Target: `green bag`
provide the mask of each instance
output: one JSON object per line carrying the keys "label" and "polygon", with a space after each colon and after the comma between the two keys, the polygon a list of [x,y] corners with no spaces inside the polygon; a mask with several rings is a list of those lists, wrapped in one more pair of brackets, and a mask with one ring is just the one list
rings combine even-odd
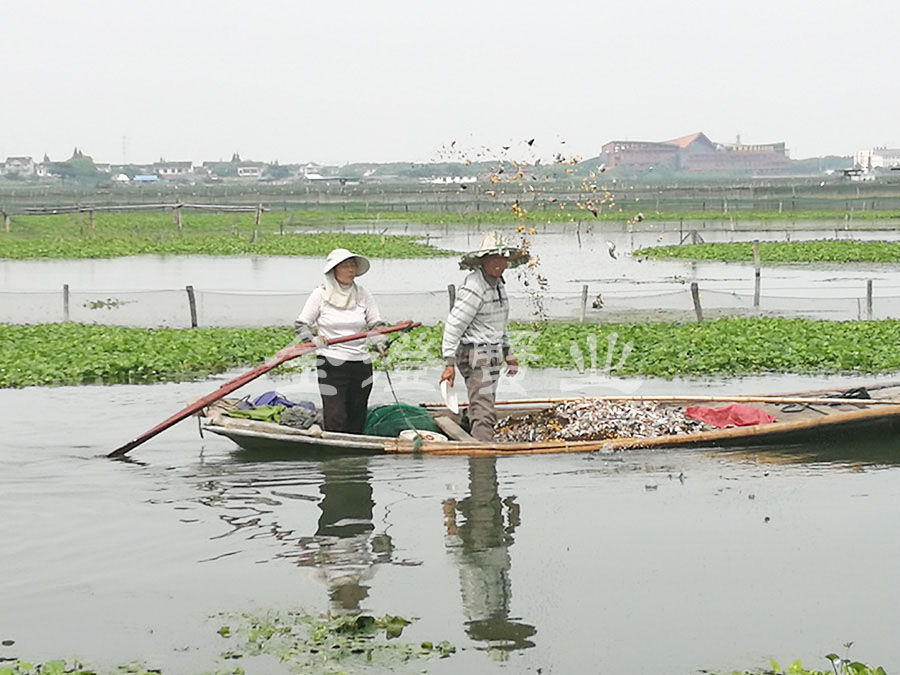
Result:
{"label": "green bag", "polygon": [[397,437],[402,430],[409,429],[417,429],[423,431],[439,432],[438,428],[427,411],[420,407],[404,404],[394,403],[371,408],[368,412],[363,434],[385,437]]}
{"label": "green bag", "polygon": [[249,409],[240,409],[229,411],[222,413],[226,416],[237,418],[242,418],[260,421],[279,423],[282,413],[288,409],[285,405],[264,405]]}

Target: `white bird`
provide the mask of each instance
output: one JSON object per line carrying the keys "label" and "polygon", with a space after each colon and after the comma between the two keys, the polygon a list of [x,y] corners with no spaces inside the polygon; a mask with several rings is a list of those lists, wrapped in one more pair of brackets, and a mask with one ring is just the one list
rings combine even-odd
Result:
{"label": "white bird", "polygon": [[616,253],[615,254],[616,247],[615,243],[611,241],[607,241],[608,252],[610,256],[611,257],[615,259],[617,258]]}

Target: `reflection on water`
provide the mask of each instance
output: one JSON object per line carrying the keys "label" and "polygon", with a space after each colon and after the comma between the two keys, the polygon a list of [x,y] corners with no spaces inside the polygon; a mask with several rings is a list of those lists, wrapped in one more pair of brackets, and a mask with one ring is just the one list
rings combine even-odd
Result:
{"label": "reflection on water", "polygon": [[892,418],[873,423],[870,427],[861,429],[830,429],[821,433],[818,437],[793,444],[768,445],[763,448],[737,448],[723,452],[723,456],[734,459],[738,456],[746,456],[762,463],[776,463],[806,465],[821,464],[837,467],[884,467],[900,465],[900,421]]}
{"label": "reflection on water", "polygon": [[315,536],[307,539],[301,538],[300,543],[308,552],[297,557],[298,564],[318,567],[328,588],[333,611],[358,612],[362,601],[368,597],[368,582],[374,572],[374,564],[391,562],[392,542],[388,533],[374,533],[371,477],[366,458],[347,458],[322,463],[323,481],[319,487],[322,497],[318,505],[321,511]]}
{"label": "reflection on water", "polygon": [[444,501],[444,510],[446,531],[445,542],[448,552],[458,566],[463,607],[467,617],[466,631],[473,640],[485,643],[492,655],[502,660],[509,651],[532,647],[536,644],[529,640],[536,632],[535,626],[516,621],[509,615],[512,594],[510,578],[511,560],[509,550],[514,541],[513,534],[521,522],[519,506],[513,496],[501,498],[498,491],[496,458],[484,457],[469,459],[469,494],[461,500],[450,498]]}
{"label": "reflection on water", "polygon": [[[250,538],[272,537],[285,546],[274,558],[291,560],[300,566],[315,567],[320,578],[327,587],[332,611],[338,613],[360,611],[360,604],[368,595],[370,581],[377,565],[392,562],[393,547],[390,536],[385,532],[377,532],[373,520],[373,491],[367,457],[344,457],[313,463],[306,462],[276,465],[244,464],[247,471],[264,471],[262,476],[243,481],[240,477],[205,481],[199,486],[207,493],[200,502],[224,510],[220,518],[233,529],[219,538],[243,531]],[[314,501],[320,511],[314,532],[304,517],[306,508],[296,515],[291,503],[307,504]],[[314,486],[318,487],[318,497],[305,493]]]}
{"label": "reflection on water", "polygon": [[[369,456],[342,457],[313,462],[250,462],[248,455],[243,462],[227,467],[228,475],[202,476],[200,502],[219,511],[219,519],[230,527],[215,539],[237,536],[246,539],[275,539],[279,545],[272,558],[315,569],[315,575],[327,588],[331,614],[363,612],[378,565],[387,564],[408,566],[420,563],[396,559],[387,524],[377,523],[373,515],[376,504]],[[472,458],[468,460],[468,493],[460,498],[448,498],[443,502],[446,551],[458,569],[466,634],[498,660],[505,660],[510,652],[533,647],[536,628],[511,615],[511,549],[521,518],[515,495],[500,496],[495,458]],[[241,551],[233,549],[227,555]]]}

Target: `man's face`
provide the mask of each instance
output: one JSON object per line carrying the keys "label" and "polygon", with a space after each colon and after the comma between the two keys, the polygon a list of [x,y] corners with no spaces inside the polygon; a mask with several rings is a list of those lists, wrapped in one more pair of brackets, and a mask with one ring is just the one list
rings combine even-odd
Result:
{"label": "man's face", "polygon": [[499,255],[489,255],[484,257],[482,264],[484,270],[487,275],[495,278],[499,278],[508,266],[508,259]]}

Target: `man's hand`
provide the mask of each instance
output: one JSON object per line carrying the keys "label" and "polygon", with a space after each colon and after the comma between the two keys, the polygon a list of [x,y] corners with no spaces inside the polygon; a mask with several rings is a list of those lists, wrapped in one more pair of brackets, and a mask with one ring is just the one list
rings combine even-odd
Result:
{"label": "man's hand", "polygon": [[327,340],[324,336],[318,335],[313,338],[312,342],[314,343],[316,350],[322,349],[328,346]]}
{"label": "man's hand", "polygon": [[515,376],[518,372],[519,369],[517,360],[511,356],[506,358],[507,371],[506,375],[510,377]]}
{"label": "man's hand", "polygon": [[440,377],[439,382],[448,381],[450,387],[453,387],[455,379],[455,366],[451,365],[447,365],[443,370]]}

